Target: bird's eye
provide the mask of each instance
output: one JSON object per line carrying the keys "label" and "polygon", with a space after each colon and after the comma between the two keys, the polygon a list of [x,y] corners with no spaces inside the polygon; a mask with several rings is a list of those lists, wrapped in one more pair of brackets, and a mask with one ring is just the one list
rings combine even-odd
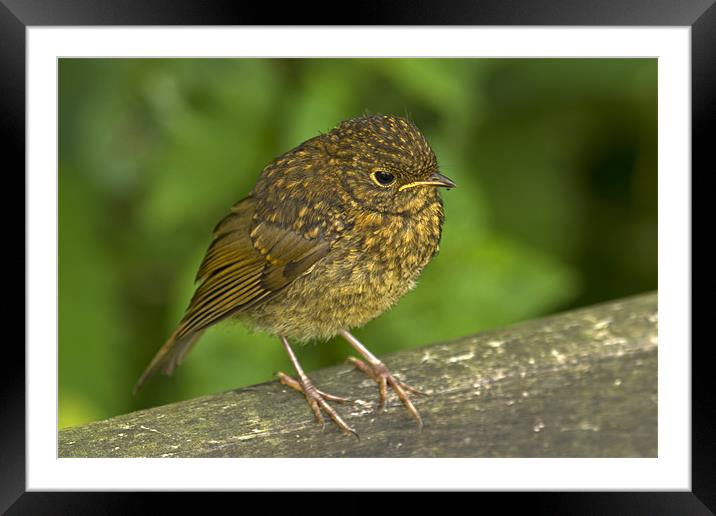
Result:
{"label": "bird's eye", "polygon": [[385,187],[390,186],[395,180],[394,174],[384,170],[375,170],[371,176],[374,182],[380,186]]}

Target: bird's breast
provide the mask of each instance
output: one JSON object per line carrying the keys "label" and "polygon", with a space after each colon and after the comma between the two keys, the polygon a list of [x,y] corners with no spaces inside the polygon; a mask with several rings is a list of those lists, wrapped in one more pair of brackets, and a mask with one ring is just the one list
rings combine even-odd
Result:
{"label": "bird's breast", "polygon": [[285,335],[298,340],[332,337],[342,330],[360,326],[383,313],[397,302],[399,298],[413,288],[420,273],[437,251],[443,218],[442,206],[438,199],[412,217],[367,212],[353,218],[341,235],[334,242],[330,252],[305,274],[294,281],[270,301],[252,309],[250,315],[255,325],[272,333]]}
{"label": "bird's breast", "polygon": [[428,205],[415,216],[392,215],[370,212],[357,217],[352,228],[338,240],[324,264],[323,270],[330,281],[326,286],[328,296],[350,298],[352,306],[364,313],[367,320],[377,316],[395,303],[400,297],[413,288],[419,275],[437,251],[443,218],[442,204],[438,201]]}

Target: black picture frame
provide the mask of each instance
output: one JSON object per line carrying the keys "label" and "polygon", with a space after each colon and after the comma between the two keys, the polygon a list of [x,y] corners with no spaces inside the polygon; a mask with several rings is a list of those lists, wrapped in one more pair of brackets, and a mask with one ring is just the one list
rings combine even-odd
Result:
{"label": "black picture frame", "polygon": [[[692,130],[692,171],[700,170],[700,176],[716,170],[711,133],[716,115],[716,6],[713,0],[555,0],[423,1],[363,2],[341,17],[336,9],[313,2],[309,11],[302,2],[250,6],[240,2],[185,0],[0,0],[0,126],[3,130],[3,158],[6,201],[19,196],[25,185],[11,190],[9,180],[22,176],[11,172],[25,168],[25,30],[31,26],[136,25],[323,25],[448,25],[691,26]],[[712,514],[716,509],[716,440],[713,428],[716,410],[710,393],[714,392],[714,379],[707,356],[709,345],[704,342],[692,344],[692,492],[593,493],[536,493],[497,495],[503,510],[529,503],[530,512],[557,514]],[[18,339],[5,338],[3,369],[1,377],[0,418],[0,510],[9,514],[45,514],[124,513],[149,507],[129,493],[55,493],[25,492],[25,356]],[[19,269],[19,255],[27,259],[20,239],[6,239],[6,248]],[[170,511],[171,502],[185,504],[184,496],[162,496],[162,512]],[[8,221],[19,227],[17,209]],[[6,295],[6,307],[21,304]],[[344,501],[346,507],[359,505]],[[335,19],[326,19],[330,12]]]}

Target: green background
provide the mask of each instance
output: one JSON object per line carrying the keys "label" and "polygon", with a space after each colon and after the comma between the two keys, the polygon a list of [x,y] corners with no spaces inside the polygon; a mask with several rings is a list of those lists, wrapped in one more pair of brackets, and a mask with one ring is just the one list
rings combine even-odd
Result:
{"label": "green background", "polygon": [[[655,59],[232,59],[181,60],[60,59],[59,69],[59,427],[72,426],[151,406],[270,380],[276,370],[293,371],[276,337],[249,332],[238,323],[225,322],[210,329],[173,377],[157,376],[134,398],[131,386],[181,317],[193,291],[192,279],[210,240],[211,230],[232,204],[246,195],[267,162],[308,138],[331,129],[342,120],[369,112],[410,116],[434,147],[443,172],[457,182],[458,188],[444,193],[446,218],[439,256],[427,267],[417,287],[392,310],[354,333],[376,354],[441,341],[575,307],[657,288],[657,63]],[[338,339],[296,350],[306,371],[342,361],[352,351],[346,343]]]}

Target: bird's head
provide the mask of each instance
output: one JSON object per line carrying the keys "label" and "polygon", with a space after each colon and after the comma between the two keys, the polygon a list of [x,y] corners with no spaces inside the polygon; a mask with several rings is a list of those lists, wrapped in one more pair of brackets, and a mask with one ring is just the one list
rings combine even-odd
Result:
{"label": "bird's head", "polygon": [[336,177],[345,191],[364,208],[387,213],[409,213],[438,198],[437,187],[453,188],[456,184],[439,172],[437,160],[433,151],[422,134],[412,122],[400,117],[379,115],[356,118],[344,122],[321,138],[326,150],[336,169]]}

